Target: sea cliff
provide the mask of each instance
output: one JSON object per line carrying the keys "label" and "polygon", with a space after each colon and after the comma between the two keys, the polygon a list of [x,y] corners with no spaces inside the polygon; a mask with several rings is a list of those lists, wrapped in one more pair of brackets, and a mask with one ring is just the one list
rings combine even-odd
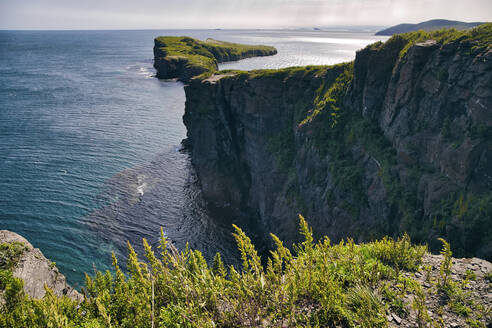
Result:
{"label": "sea cliff", "polygon": [[491,41],[492,24],[486,24],[470,31],[418,32],[394,36],[385,43],[375,43],[358,52],[354,62],[330,67],[311,67],[246,72],[226,71],[194,79],[185,88],[187,100],[184,118],[193,162],[199,176],[205,198],[212,207],[227,209],[232,217],[244,215],[260,235],[271,231],[288,242],[297,240],[296,214],[304,213],[317,236],[327,235],[334,240],[351,237],[360,242],[387,235],[395,236],[407,231],[416,242],[428,242],[432,250],[438,249],[437,237],[447,237],[457,255],[476,255],[490,260],[492,256],[492,134],[492,61]]}

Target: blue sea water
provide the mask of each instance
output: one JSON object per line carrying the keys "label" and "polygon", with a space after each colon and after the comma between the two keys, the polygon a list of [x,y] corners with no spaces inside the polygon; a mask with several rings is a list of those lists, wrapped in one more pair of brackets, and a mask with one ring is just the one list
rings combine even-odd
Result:
{"label": "blue sea water", "polygon": [[202,39],[210,38],[243,43],[275,45],[279,51],[278,55],[222,64],[220,68],[252,69],[317,64],[333,64],[354,59],[356,49],[381,39],[366,32],[278,31],[191,30],[139,31],[0,31],[0,228],[14,231],[24,236],[56,264],[72,285],[82,286],[85,272],[91,273],[94,267],[103,270],[110,268],[112,251],[121,259],[125,254],[126,241],[130,241],[140,251],[141,238],[147,238],[152,245],[157,245],[161,226],[169,239],[182,249],[188,241],[191,247],[202,250],[208,259],[218,250],[229,257],[234,255],[230,224],[227,218],[211,217],[204,206],[188,154],[181,150],[181,141],[187,136],[182,120],[185,98],[181,82],[157,80],[152,65],[153,38],[160,35],[187,35]]}

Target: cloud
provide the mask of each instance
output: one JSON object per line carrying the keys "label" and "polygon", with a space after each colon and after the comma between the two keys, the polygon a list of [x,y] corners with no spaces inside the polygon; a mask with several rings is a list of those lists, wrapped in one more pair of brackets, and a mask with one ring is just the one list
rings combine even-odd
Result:
{"label": "cloud", "polygon": [[391,25],[403,22],[418,22],[434,18],[442,18],[469,21],[492,21],[492,1],[488,0],[303,0],[142,0],[135,1],[125,0],[14,0],[0,0],[0,28],[7,29],[79,29],[160,28],[255,28],[260,27],[269,28],[309,26],[353,25]]}

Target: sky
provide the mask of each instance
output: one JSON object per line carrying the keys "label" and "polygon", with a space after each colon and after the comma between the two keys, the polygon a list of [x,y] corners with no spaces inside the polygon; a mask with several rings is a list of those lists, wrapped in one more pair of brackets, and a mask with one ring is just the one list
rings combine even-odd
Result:
{"label": "sky", "polygon": [[361,25],[389,26],[401,23],[416,23],[430,19],[439,18],[466,21],[492,21],[492,0],[305,0],[0,0],[0,29],[170,29],[203,28],[283,28]]}

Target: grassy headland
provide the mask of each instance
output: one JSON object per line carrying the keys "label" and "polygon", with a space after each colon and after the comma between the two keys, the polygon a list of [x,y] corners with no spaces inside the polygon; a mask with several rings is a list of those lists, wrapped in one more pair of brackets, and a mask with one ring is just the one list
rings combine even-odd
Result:
{"label": "grassy headland", "polygon": [[196,75],[208,72],[213,73],[218,69],[217,63],[231,61],[258,56],[267,56],[276,54],[277,50],[273,47],[261,45],[246,45],[226,42],[210,39],[203,41],[187,37],[178,37],[164,36],[155,38],[154,54],[155,60],[154,66],[157,70],[157,77],[162,78],[178,78],[185,81]]}

